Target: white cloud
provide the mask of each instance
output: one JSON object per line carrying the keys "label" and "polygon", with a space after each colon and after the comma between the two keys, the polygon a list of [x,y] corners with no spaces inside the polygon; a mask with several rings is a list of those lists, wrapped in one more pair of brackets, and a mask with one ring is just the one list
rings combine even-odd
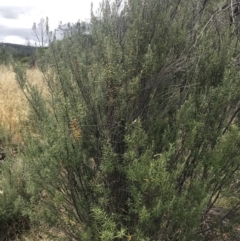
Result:
{"label": "white cloud", "polygon": [[[90,19],[91,3],[92,2],[94,6],[94,11],[98,9],[100,0],[78,0],[80,1],[72,0],[58,0],[60,1],[46,0],[37,1],[29,0],[8,0],[6,1],[1,1],[0,4],[0,42],[7,42],[25,44],[26,42],[26,38],[31,39],[31,35],[25,36],[27,29],[30,30],[34,22],[38,23],[41,20],[39,19],[48,17],[49,19],[50,28],[53,29],[57,27],[61,21],[64,23],[71,22],[69,23],[74,23],[79,20],[85,20]],[[15,31],[17,29],[20,31]],[[21,34],[21,29],[23,30]]]}

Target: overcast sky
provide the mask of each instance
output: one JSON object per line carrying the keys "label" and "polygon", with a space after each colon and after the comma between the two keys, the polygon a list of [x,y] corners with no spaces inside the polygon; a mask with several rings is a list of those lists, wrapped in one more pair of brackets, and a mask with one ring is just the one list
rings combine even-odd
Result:
{"label": "overcast sky", "polygon": [[0,42],[14,43],[21,44],[27,44],[28,40],[33,43],[34,39],[33,34],[31,30],[34,22],[39,23],[41,18],[49,17],[49,24],[51,29],[55,29],[59,24],[61,20],[64,23],[75,23],[79,20],[86,20],[90,18],[91,1],[94,6],[94,10],[98,9],[99,3],[102,0],[60,0],[56,1],[52,0],[43,0],[39,1],[31,0],[0,0]]}

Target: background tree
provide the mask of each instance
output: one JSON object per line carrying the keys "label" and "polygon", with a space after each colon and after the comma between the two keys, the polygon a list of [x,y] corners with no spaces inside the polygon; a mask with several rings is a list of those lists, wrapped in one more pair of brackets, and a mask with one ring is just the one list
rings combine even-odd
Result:
{"label": "background tree", "polygon": [[48,22],[48,18],[44,19],[45,18],[41,18],[40,22],[38,24],[34,23],[32,27],[32,31],[34,36],[36,39],[36,45],[39,47],[44,47],[48,45],[49,41],[49,35]]}

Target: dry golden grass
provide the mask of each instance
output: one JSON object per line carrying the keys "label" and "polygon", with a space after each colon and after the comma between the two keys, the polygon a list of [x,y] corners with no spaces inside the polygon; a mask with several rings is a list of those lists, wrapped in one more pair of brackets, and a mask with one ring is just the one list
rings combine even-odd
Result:
{"label": "dry golden grass", "polygon": [[[19,124],[20,120],[26,120],[28,111],[27,101],[18,84],[16,80],[15,75],[11,67],[3,66],[5,65],[0,65],[0,107],[1,105],[0,112],[0,125],[10,132],[14,140],[12,141],[21,142],[21,138],[19,134]],[[44,87],[43,77],[41,73],[38,69],[28,69],[27,72],[27,79],[33,84],[38,86],[43,89]]]}
{"label": "dry golden grass", "polygon": [[26,118],[27,112],[27,103],[22,92],[21,91],[15,78],[15,73],[10,69],[12,68],[1,65],[3,66],[0,66],[0,107],[1,105],[0,112],[0,125],[1,125],[8,129],[11,133],[15,135],[18,131],[18,125],[20,118]]}

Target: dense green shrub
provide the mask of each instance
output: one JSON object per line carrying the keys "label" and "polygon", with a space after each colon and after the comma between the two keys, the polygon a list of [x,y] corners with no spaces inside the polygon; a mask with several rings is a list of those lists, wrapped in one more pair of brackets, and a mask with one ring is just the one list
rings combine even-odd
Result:
{"label": "dense green shrub", "polygon": [[[26,81],[24,70],[19,65],[14,66],[20,86],[28,98],[31,109],[30,115],[31,127],[26,135],[24,157],[29,177],[27,185],[27,189],[31,196],[31,208],[28,212],[32,220],[60,226],[71,240],[211,240],[232,230],[230,220],[227,227],[221,221],[214,225],[206,224],[211,209],[224,201],[229,213],[237,213],[239,206],[238,192],[232,190],[232,185],[238,177],[240,162],[239,158],[240,142],[238,117],[239,107],[239,88],[240,84],[239,67],[236,63],[239,53],[237,49],[238,37],[233,28],[229,26],[228,10],[216,10],[213,1],[204,1],[203,6],[197,1],[152,1],[130,0],[124,3],[116,0],[111,3],[103,1],[98,15],[92,14],[90,26],[86,29],[86,24],[80,23],[69,27],[62,41],[53,40],[38,62],[49,90],[49,96],[43,96],[36,88]],[[230,217],[222,216],[223,221]]]}
{"label": "dense green shrub", "polygon": [[31,58],[30,56],[26,56],[22,58],[21,57],[20,62],[23,64],[28,64],[30,62]]}
{"label": "dense green shrub", "polygon": [[14,153],[18,150],[14,150],[11,141],[11,135],[1,126],[0,133],[0,144],[1,152],[3,153],[5,158],[1,158],[0,165],[0,240],[11,240],[17,237],[20,237],[21,234],[26,231],[30,229],[30,221],[27,214],[25,212],[25,205],[29,206],[28,205],[29,201],[29,197],[25,188],[26,173],[24,172],[24,168],[23,161]]}
{"label": "dense green shrub", "polygon": [[10,59],[11,53],[2,47],[0,45],[0,64],[3,64],[8,65],[10,63]]}

